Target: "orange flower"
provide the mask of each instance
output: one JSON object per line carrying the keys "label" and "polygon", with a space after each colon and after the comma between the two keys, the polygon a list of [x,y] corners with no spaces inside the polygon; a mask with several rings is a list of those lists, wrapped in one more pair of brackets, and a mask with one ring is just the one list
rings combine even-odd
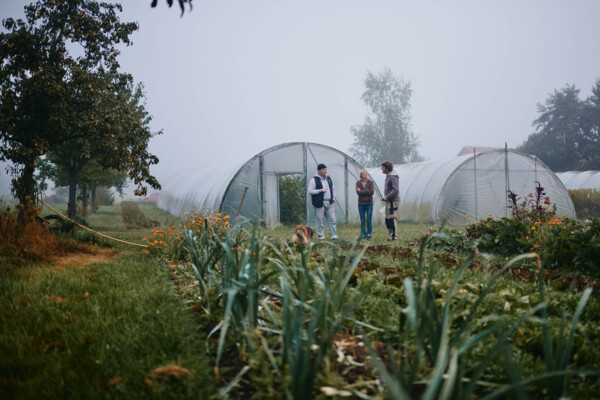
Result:
{"label": "orange flower", "polygon": [[145,236],[142,240],[143,241],[147,241],[148,240]]}
{"label": "orange flower", "polygon": [[150,253],[149,252],[148,250],[144,250],[144,252],[146,255]]}
{"label": "orange flower", "polygon": [[172,269],[178,267],[174,264],[172,265],[171,266]]}
{"label": "orange flower", "polygon": [[537,227],[533,226],[532,225],[531,230],[535,230],[536,228]]}

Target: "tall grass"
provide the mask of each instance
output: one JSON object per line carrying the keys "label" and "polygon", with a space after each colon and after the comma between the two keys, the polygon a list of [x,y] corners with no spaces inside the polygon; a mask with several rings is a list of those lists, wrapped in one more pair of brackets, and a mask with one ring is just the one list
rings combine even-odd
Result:
{"label": "tall grass", "polygon": [[209,373],[209,361],[196,351],[203,346],[190,311],[183,307],[170,282],[165,279],[165,267],[156,260],[142,260],[136,256],[129,256],[104,264],[94,264],[87,267],[58,269],[43,264],[13,271],[9,276],[3,269],[0,281],[0,296],[2,307],[0,316],[0,398],[124,398],[191,398],[206,397],[215,392]]}

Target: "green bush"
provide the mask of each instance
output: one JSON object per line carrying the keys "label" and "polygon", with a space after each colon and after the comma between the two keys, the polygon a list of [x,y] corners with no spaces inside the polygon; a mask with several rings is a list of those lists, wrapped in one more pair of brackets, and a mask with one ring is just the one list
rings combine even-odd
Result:
{"label": "green bush", "polygon": [[576,268],[599,276],[600,270],[600,266],[598,262],[600,259],[600,219],[593,218],[582,221],[566,221],[553,229],[549,230],[543,247],[540,252],[544,265],[550,267],[558,267],[571,265]]}
{"label": "green bush", "polygon": [[157,222],[151,220],[145,216],[139,207],[137,203],[129,201],[121,202],[122,212],[122,218],[125,225],[129,228],[149,228],[158,224]]}
{"label": "green bush", "polygon": [[551,202],[538,182],[534,193],[530,193],[523,201],[512,191],[507,192],[512,204],[512,218],[493,219],[489,218],[473,224],[467,227],[467,236],[479,250],[502,256],[512,256],[529,252],[535,252],[539,253],[544,266],[550,268],[569,268],[573,267],[587,273],[598,274],[600,270],[597,263],[600,256],[600,220],[593,218],[586,220],[572,220],[563,215],[560,219],[556,215],[555,207],[551,207]]}
{"label": "green bush", "polygon": [[489,218],[467,227],[467,236],[473,240],[473,245],[477,247],[480,251],[488,252],[503,256],[507,256],[521,254],[529,251],[526,245],[530,228],[529,224],[526,225],[523,221],[507,218],[502,218],[498,220]]}
{"label": "green bush", "polygon": [[97,188],[96,189],[95,195],[96,205],[98,206],[105,205],[109,206],[114,204],[115,199],[109,188],[103,187],[99,187]]}

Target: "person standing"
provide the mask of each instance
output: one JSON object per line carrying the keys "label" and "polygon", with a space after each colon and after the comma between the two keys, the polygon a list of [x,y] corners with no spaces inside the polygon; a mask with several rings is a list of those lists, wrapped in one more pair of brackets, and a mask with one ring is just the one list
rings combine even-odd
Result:
{"label": "person standing", "polygon": [[389,233],[388,241],[397,239],[397,224],[399,200],[399,177],[395,171],[393,171],[393,164],[389,161],[384,161],[381,165],[381,170],[386,176],[384,187],[384,196],[381,200],[385,202],[385,223]]}
{"label": "person standing", "polygon": [[320,163],[317,167],[317,174],[310,180],[308,188],[308,194],[311,195],[312,204],[314,208],[316,216],[316,224],[318,239],[324,239],[324,232],[323,217],[327,220],[329,226],[330,236],[332,240],[339,239],[336,232],[335,203],[335,191],[334,184],[330,176],[327,175],[327,168],[325,164]]}
{"label": "person standing", "polygon": [[360,174],[360,178],[356,183],[356,191],[358,195],[358,207],[361,224],[361,234],[363,238],[370,240],[372,232],[372,219],[373,205],[374,185],[373,181],[369,179],[368,173],[366,170],[362,170]]}

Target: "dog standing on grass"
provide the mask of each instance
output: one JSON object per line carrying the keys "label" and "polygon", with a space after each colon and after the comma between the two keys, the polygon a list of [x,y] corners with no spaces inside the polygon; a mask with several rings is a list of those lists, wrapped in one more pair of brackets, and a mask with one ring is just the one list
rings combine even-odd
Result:
{"label": "dog standing on grass", "polygon": [[299,242],[303,245],[307,245],[312,238],[314,231],[313,229],[305,225],[296,225],[293,236],[292,241],[295,247]]}

